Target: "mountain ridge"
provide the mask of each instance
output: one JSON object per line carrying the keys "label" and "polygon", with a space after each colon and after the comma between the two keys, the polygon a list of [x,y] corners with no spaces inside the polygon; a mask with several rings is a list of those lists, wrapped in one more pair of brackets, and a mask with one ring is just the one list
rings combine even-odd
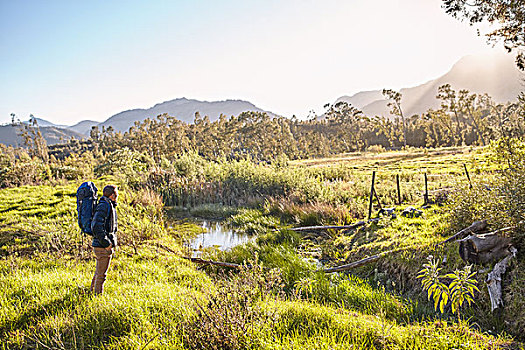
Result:
{"label": "mountain ridge", "polygon": [[198,112],[203,116],[208,116],[211,122],[217,120],[221,114],[229,116],[236,116],[243,112],[251,111],[258,112],[265,112],[272,116],[276,116],[276,114],[262,109],[256,106],[251,102],[238,99],[230,99],[219,101],[201,101],[182,97],[156,104],[148,109],[139,108],[120,112],[112,116],[105,121],[99,124],[99,126],[111,126],[118,131],[126,131],[137,121],[142,121],[147,118],[152,118],[165,113],[187,123],[192,123],[196,112]]}
{"label": "mountain ridge", "polygon": [[[515,100],[519,93],[525,90],[522,80],[524,76],[516,67],[511,55],[496,54],[498,55],[468,55],[459,60],[444,74],[436,78],[415,86],[401,89],[402,97],[402,106],[405,116],[424,113],[431,108],[439,108],[441,102],[435,98],[438,86],[449,83],[454,90],[466,89],[473,93],[487,93],[498,103]],[[71,131],[71,133],[47,130],[52,134],[61,133],[61,137],[84,137],[88,136],[92,126],[106,127],[111,126],[117,131],[125,132],[137,121],[142,121],[147,118],[152,118],[165,113],[187,123],[193,123],[196,111],[203,116],[208,116],[211,121],[217,120],[220,114],[228,116],[236,116],[245,111],[265,112],[275,118],[276,114],[262,109],[247,101],[239,99],[229,99],[217,101],[202,101],[185,97],[181,97],[154,104],[148,108],[138,108],[126,110],[113,115],[102,122],[90,120],[84,120],[71,126],[58,125],[40,118],[36,118],[39,126]],[[345,101],[362,110],[365,115],[372,117],[377,115],[387,117],[391,116],[387,105],[388,101],[383,98],[382,90],[374,90],[360,91],[350,96],[344,95],[338,98],[336,102]],[[51,143],[57,141],[57,136],[50,136]],[[0,142],[6,143],[4,138],[7,134],[3,133]]]}
{"label": "mountain ridge", "polygon": [[[415,86],[400,89],[402,96],[401,103],[405,116],[424,113],[431,108],[435,109],[440,107],[440,101],[435,98],[439,86],[449,83],[454,90],[468,89],[471,93],[483,94],[488,93],[496,103],[503,103],[516,100],[519,93],[525,90],[520,79],[523,79],[523,74],[516,68],[512,56],[499,54],[493,55],[469,55],[462,58],[453,65],[450,70],[440,77]],[[380,116],[389,117],[390,113],[387,105],[388,101],[382,96],[382,90],[371,90],[339,97],[335,102],[345,101],[362,110],[366,116]]]}
{"label": "mountain ridge", "polygon": [[[79,140],[85,138],[85,135],[76,132],[67,128],[61,128],[54,126],[41,126],[39,128],[41,133],[48,145],[50,145],[65,142],[72,138],[79,139]],[[2,125],[0,128],[0,143],[7,145],[7,146],[20,147],[24,145],[23,139],[20,135],[19,126],[15,125]]]}

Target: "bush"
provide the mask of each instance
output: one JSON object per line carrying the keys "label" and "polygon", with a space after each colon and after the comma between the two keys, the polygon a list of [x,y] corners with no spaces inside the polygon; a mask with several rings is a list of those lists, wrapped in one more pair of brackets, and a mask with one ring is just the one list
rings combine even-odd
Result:
{"label": "bush", "polygon": [[279,199],[269,198],[266,202],[264,208],[265,213],[280,217],[282,221],[303,226],[310,226],[321,225],[329,223],[338,223],[345,224],[350,222],[359,214],[343,205],[331,205],[324,203],[319,203],[298,204],[288,199]]}
{"label": "bush", "polygon": [[503,167],[492,180],[482,183],[473,184],[473,188],[459,188],[451,198],[452,209],[451,224],[454,229],[462,229],[477,220],[486,219],[492,227],[498,228],[513,226],[512,236],[519,251],[525,248],[525,185],[525,142],[518,139],[501,139],[491,145],[493,160]]}
{"label": "bush", "polygon": [[153,162],[152,158],[145,154],[126,148],[123,148],[110,153],[107,157],[105,162],[95,168],[95,176],[113,175],[122,177],[123,180],[125,180],[132,185],[136,185],[144,182],[146,175],[146,171],[153,166]]}
{"label": "bush", "polygon": [[197,302],[193,309],[193,316],[184,321],[183,328],[183,340],[186,347],[190,349],[214,349],[221,350],[258,348],[259,332],[272,324],[273,317],[257,305],[272,294],[272,290],[279,286],[280,280],[277,273],[265,273],[261,265],[255,263],[249,268],[243,268],[239,274],[224,276],[217,281],[217,290],[207,295],[204,301]]}
{"label": "bush", "polygon": [[42,184],[45,180],[49,178],[49,167],[40,160],[38,159],[30,160],[28,159],[24,160],[18,159],[9,165],[0,169],[0,188],[11,187],[17,187],[25,185],[35,185]]}

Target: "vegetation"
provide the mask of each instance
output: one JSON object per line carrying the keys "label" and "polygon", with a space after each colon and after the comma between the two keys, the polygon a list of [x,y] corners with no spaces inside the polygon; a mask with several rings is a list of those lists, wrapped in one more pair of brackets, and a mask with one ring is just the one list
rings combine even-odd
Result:
{"label": "vegetation", "polygon": [[[89,142],[72,141],[68,144],[50,146],[50,152],[55,158],[60,159],[75,152],[80,153],[89,150],[106,154],[127,149],[143,154],[158,167],[162,167],[181,155],[194,153],[207,160],[215,161],[228,160],[248,160],[260,163],[270,163],[278,167],[290,160],[304,159],[372,149],[397,149],[408,146],[415,147],[448,147],[470,145],[485,145],[491,140],[506,136],[511,137],[522,136],[525,132],[524,96],[514,103],[496,104],[489,96],[472,93],[466,90],[455,91],[448,85],[442,85],[436,97],[442,102],[438,110],[429,110],[421,115],[405,116],[402,112],[399,93],[391,90],[385,90],[385,96],[389,98],[392,109],[392,118],[366,116],[354,107],[344,102],[327,105],[325,114],[303,121],[281,117],[271,117],[263,113],[248,112],[232,117],[220,116],[218,120],[211,122],[208,117],[197,114],[192,125],[181,122],[173,116],[164,115],[138,122],[125,133],[115,132],[111,127],[92,130]],[[184,158],[179,158],[179,165],[184,166]]]}
{"label": "vegetation", "polygon": [[[285,267],[269,269],[262,257],[245,259],[253,266],[237,273],[210,275],[196,269],[177,255],[158,247],[167,245],[171,251],[182,251],[181,239],[193,229],[188,224],[167,228],[161,225],[154,226],[146,237],[139,236],[159,214],[156,200],[146,192],[138,192],[125,187],[121,188],[121,204],[118,208],[122,221],[121,240],[123,244],[112,264],[112,268],[103,299],[86,292],[94,265],[75,225],[74,194],[76,183],[62,186],[28,186],[5,189],[0,192],[2,197],[0,214],[3,258],[0,262],[0,277],[3,288],[0,292],[0,336],[3,348],[153,348],[209,348],[210,344],[216,344],[217,348],[310,348],[314,343],[321,348],[398,348],[445,349],[466,344],[469,349],[495,348],[511,343],[503,338],[497,338],[472,330],[464,323],[458,324],[443,320],[423,320],[407,323],[407,318],[411,318],[412,303],[376,288],[357,278],[343,276],[332,278],[317,276],[310,289],[300,288],[301,278],[285,281],[297,267],[311,268],[291,251],[280,248],[284,261],[293,261],[287,273]],[[269,258],[278,267],[283,260]]]}
{"label": "vegetation", "polygon": [[[486,289],[480,288],[490,267],[465,269],[454,245],[436,246],[446,237],[476,220],[487,219],[493,229],[508,227],[518,251],[523,251],[523,222],[524,143],[518,136],[523,113],[516,107],[516,125],[500,130],[510,136],[488,146],[389,150],[383,146],[322,158],[298,159],[283,152],[270,155],[271,144],[259,143],[260,149],[213,155],[193,146],[207,134],[196,131],[187,148],[176,148],[184,144],[184,133],[197,127],[180,124],[179,134],[172,134],[170,128],[154,120],[137,125],[137,130],[154,125],[151,135],[162,131],[165,138],[145,138],[146,149],[135,139],[139,134],[92,133],[92,151],[79,144],[60,156],[48,149],[48,159],[29,149],[2,147],[0,157],[0,285],[0,342],[3,349],[48,348],[94,348],[265,349],[347,348],[378,349],[520,348],[525,324],[523,298],[512,297],[523,292],[523,259],[520,254],[503,280],[505,307],[499,314],[490,313]],[[99,188],[109,182],[119,184],[119,240],[121,247],[114,259],[103,298],[91,295],[87,289],[94,268],[87,237],[81,235],[76,222],[75,190],[82,181],[94,179]],[[193,215],[225,219],[233,229],[254,236],[249,242],[226,251],[215,249],[205,252],[203,258],[240,264],[240,270],[230,271],[210,265],[199,269],[183,257],[191,254],[185,244],[202,231],[202,226],[191,220]],[[376,221],[353,230],[293,231],[294,226],[351,224],[367,216],[372,169],[376,171],[374,218],[380,205],[399,209],[378,217]],[[396,181],[399,177],[402,206],[422,207],[426,173],[432,205],[418,218],[400,216]],[[341,265],[384,252],[391,252],[377,261],[345,273],[325,274],[319,269]],[[462,121],[470,114],[458,114],[459,124],[452,126],[451,143],[467,143],[470,136],[482,142],[474,121],[471,135],[464,133]],[[426,257],[432,254],[449,274],[428,266],[423,289],[417,276]],[[426,300],[425,289],[439,292],[440,314]],[[365,146],[349,135],[347,141],[359,148]],[[459,105],[450,103],[446,107],[455,121],[454,109]],[[340,105],[330,112],[335,115],[348,106]],[[343,110],[341,117],[347,112],[357,119],[358,111]],[[183,138],[171,143],[162,143],[177,135]],[[261,118],[270,126],[277,121]],[[411,138],[407,122],[407,142]]]}
{"label": "vegetation", "polygon": [[[455,272],[447,274],[443,276],[439,275],[441,268],[438,267],[438,262],[429,255],[428,263],[423,265],[424,269],[420,271],[418,278],[422,278],[423,289],[427,291],[429,300],[433,299],[434,303],[434,307],[437,311],[439,305],[439,310],[443,313],[445,307],[450,299],[451,312],[459,314],[459,310],[463,305],[465,301],[470,305],[474,300],[475,291],[480,292],[476,285],[478,281],[474,279],[476,272],[471,272],[472,265],[468,265],[462,270],[456,270]],[[442,282],[442,279],[450,279],[450,284],[448,285]]]}

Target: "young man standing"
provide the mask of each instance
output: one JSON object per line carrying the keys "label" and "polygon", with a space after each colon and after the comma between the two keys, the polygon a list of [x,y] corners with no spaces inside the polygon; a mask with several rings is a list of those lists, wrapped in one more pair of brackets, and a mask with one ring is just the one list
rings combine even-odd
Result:
{"label": "young man standing", "polygon": [[97,294],[103,293],[103,286],[112,256],[113,252],[117,245],[117,226],[116,203],[118,195],[116,186],[110,185],[103,188],[103,195],[100,199],[93,217],[91,226],[93,234],[92,246],[96,257],[96,267],[93,279],[91,285],[91,291]]}

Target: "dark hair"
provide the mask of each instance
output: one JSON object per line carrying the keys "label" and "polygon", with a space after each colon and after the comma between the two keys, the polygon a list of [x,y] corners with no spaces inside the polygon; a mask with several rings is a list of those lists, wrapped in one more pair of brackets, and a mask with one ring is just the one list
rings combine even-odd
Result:
{"label": "dark hair", "polygon": [[112,194],[116,192],[117,189],[116,186],[112,185],[108,185],[104,187],[103,191],[103,195],[107,197],[111,196]]}

